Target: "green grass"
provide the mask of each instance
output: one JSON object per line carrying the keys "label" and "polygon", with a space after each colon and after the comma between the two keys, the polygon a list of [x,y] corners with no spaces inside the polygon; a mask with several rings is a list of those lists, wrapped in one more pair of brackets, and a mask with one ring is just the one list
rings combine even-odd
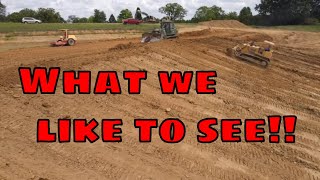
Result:
{"label": "green grass", "polygon": [[[101,23],[85,23],[73,24],[53,23],[33,24],[11,23],[0,23],[0,33],[19,33],[34,32],[38,32],[55,31],[59,29],[81,30],[122,30],[126,31],[129,30],[148,31],[155,28],[159,28],[159,24],[151,24],[129,25],[125,25],[118,23],[113,24]],[[178,28],[182,26],[192,26],[192,24],[177,24]]]}
{"label": "green grass", "polygon": [[316,24],[318,25],[295,25],[279,26],[266,26],[268,27],[262,26],[257,27],[259,28],[276,29],[290,30],[293,31],[301,31],[316,32],[320,32],[320,24]]}
{"label": "green grass", "polygon": [[117,24],[95,23],[85,23],[73,24],[53,23],[33,24],[11,23],[0,23],[0,33],[4,33],[27,32],[48,31],[55,31],[59,29],[81,30],[140,30],[142,31],[152,29],[159,26],[158,24],[152,24],[130,25]]}

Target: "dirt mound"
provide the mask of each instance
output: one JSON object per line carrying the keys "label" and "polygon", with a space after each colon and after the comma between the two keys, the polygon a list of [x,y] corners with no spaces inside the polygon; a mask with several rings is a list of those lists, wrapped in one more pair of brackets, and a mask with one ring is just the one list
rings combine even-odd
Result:
{"label": "dirt mound", "polygon": [[204,29],[204,30],[189,32],[187,32],[180,35],[183,36],[190,37],[195,36],[202,36],[207,35],[211,33],[211,30],[209,29]]}
{"label": "dirt mound", "polygon": [[109,51],[110,51],[125,50],[135,48],[138,46],[133,43],[131,42],[127,44],[119,44],[114,47],[109,49]]}
{"label": "dirt mound", "polygon": [[264,33],[250,33],[252,32],[236,36],[231,39],[243,41],[252,41],[261,42],[266,40],[271,41],[273,41],[273,38],[270,36]]}
{"label": "dirt mound", "polygon": [[202,22],[199,24],[211,27],[215,27],[232,28],[247,28],[249,27],[244,24],[236,20],[211,20],[213,21]]}
{"label": "dirt mound", "polygon": [[[217,29],[206,29],[199,31],[187,32],[180,35],[180,36],[184,38],[199,39],[199,38],[208,39],[214,38],[214,40],[221,39],[230,40],[238,42],[250,42],[248,41],[262,42],[266,40],[269,41],[274,41],[273,37],[265,33],[261,32],[250,32],[231,29],[226,30],[228,29],[222,31]],[[205,41],[207,40],[203,40],[201,41]]]}

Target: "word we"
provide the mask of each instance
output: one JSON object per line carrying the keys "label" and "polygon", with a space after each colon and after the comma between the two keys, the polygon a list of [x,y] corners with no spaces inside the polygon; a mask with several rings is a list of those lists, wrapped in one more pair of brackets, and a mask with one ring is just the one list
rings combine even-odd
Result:
{"label": "word we", "polygon": [[[34,68],[33,73],[30,68],[19,68],[19,72],[22,88],[24,94],[37,94],[39,89],[40,89],[41,94],[55,94],[60,73],[60,68],[50,68],[49,71],[45,68]],[[177,71],[170,72],[164,71],[158,72],[158,77],[162,93],[165,94],[189,94],[194,72],[190,71],[183,72]],[[91,71],[63,71],[62,81],[63,94],[91,94]],[[112,94],[121,94],[122,91],[117,71],[99,71],[97,75],[93,92],[95,94],[106,94],[109,92]],[[217,77],[217,76],[215,71],[197,71],[195,79],[196,91],[199,94],[216,94],[216,89],[212,86],[216,85],[216,81],[211,78]],[[141,94],[141,84],[143,80],[147,80],[147,76],[148,72],[144,71],[123,71],[123,79],[128,81],[128,94]]]}

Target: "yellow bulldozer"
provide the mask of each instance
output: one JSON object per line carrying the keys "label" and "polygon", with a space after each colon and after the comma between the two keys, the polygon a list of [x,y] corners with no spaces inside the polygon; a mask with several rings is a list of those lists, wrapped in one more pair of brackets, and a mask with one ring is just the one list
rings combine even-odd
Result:
{"label": "yellow bulldozer", "polygon": [[228,48],[227,51],[228,55],[234,57],[250,62],[257,63],[262,66],[266,68],[270,64],[272,57],[273,52],[273,48],[275,44],[269,41],[264,41],[263,43],[259,43],[259,45],[252,41],[252,42],[247,43],[238,45],[233,48]]}

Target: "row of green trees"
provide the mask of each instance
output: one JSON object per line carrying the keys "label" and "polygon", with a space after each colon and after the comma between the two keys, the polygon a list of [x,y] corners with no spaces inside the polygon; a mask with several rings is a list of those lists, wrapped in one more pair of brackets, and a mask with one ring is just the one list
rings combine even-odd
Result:
{"label": "row of green trees", "polygon": [[27,9],[27,8],[17,12],[15,12],[11,14],[6,17],[6,20],[12,22],[21,22],[21,19],[24,17],[33,17],[41,20],[42,22],[47,23],[59,23],[64,21],[59,12],[56,12],[55,9],[51,8],[40,8],[37,10]]}
{"label": "row of green trees", "polygon": [[[281,25],[311,23],[316,23],[320,17],[320,0],[276,0],[278,1],[270,0],[261,0],[260,4],[256,5],[255,10],[259,13],[253,17],[250,7],[244,7],[239,14],[236,12],[232,12],[226,13],[222,8],[215,5],[210,7],[204,6],[198,8],[194,16],[191,20],[185,21],[184,19],[188,12],[184,7],[177,3],[169,3],[164,6],[159,8],[159,12],[163,13],[170,19],[180,22],[199,22],[213,20],[231,19],[238,20],[246,24],[267,25]],[[36,11],[31,9],[24,9],[18,12],[15,12],[6,16],[6,6],[0,2],[0,21],[20,22],[23,17],[34,17],[48,23],[66,22],[55,9],[49,8],[40,8]],[[127,9],[121,11],[117,18],[113,14],[107,19],[105,12],[95,9],[93,15],[88,18],[84,17],[80,18],[74,15],[69,16],[67,22],[80,23],[97,23],[112,22],[110,23],[120,22],[124,19],[133,18],[133,15],[131,11]],[[139,7],[136,11],[134,18],[142,20],[142,13]]]}
{"label": "row of green trees", "polygon": [[[74,15],[69,16],[67,22],[78,23],[102,23],[109,22],[111,23],[122,22],[123,19],[131,18],[133,17],[131,11],[127,9],[122,10],[116,20],[115,16],[112,13],[108,19],[105,13],[106,12],[96,9],[95,8],[93,16],[91,16],[88,18],[85,17],[81,18],[78,17]],[[140,15],[141,17],[141,14]]]}
{"label": "row of green trees", "polygon": [[[260,4],[256,4],[255,10],[259,13],[253,17],[250,7],[244,7],[238,15],[237,12],[232,12],[226,13],[222,8],[215,5],[210,7],[204,6],[198,8],[194,16],[191,20],[186,22],[199,22],[213,20],[218,20],[231,19],[238,20],[246,24],[253,25],[282,25],[305,24],[314,24],[319,22],[320,18],[320,0],[276,0],[261,0]],[[174,20],[178,20],[182,22],[187,12],[182,6],[176,3],[170,3],[158,10],[166,14]]]}
{"label": "row of green trees", "polygon": [[226,13],[222,8],[215,5],[211,7],[203,6],[199,8],[198,8],[194,16],[191,20],[193,22],[200,22],[214,20],[226,20],[224,19],[231,20],[239,20],[244,23],[246,24],[250,24],[250,17],[251,19],[253,15],[252,14],[250,7],[245,7],[241,10],[239,16],[237,12],[232,12]]}
{"label": "row of green trees", "polygon": [[304,24],[312,24],[317,22],[320,18],[320,0],[277,0],[278,1],[270,0],[261,0],[261,3],[255,6],[255,8],[259,13],[252,21],[257,24],[276,25]]}
{"label": "row of green trees", "polygon": [[3,21],[7,20],[6,19],[6,6],[5,5],[1,3],[1,0],[0,3],[0,22]]}

